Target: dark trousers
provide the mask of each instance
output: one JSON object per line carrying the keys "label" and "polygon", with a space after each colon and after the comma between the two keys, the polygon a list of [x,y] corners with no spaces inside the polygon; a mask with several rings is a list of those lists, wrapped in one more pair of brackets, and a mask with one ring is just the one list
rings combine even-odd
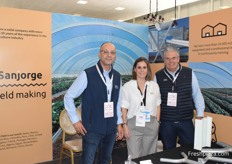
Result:
{"label": "dark trousers", "polygon": [[99,134],[91,132],[87,132],[83,137],[82,141],[83,145],[83,148],[81,160],[81,164],[93,164],[94,162],[96,151],[98,155],[97,160],[98,158],[98,164],[109,164],[112,158],[112,154],[113,148],[115,142],[116,136],[116,132],[114,133],[108,134],[102,135],[104,134]]}
{"label": "dark trousers", "polygon": [[177,140],[177,139],[180,141],[178,141],[180,145],[193,145],[194,143],[194,126],[192,120],[184,120],[186,121],[171,122],[165,121],[161,121],[160,128],[159,130],[161,139],[163,144],[163,148],[164,150],[169,149],[176,148]]}

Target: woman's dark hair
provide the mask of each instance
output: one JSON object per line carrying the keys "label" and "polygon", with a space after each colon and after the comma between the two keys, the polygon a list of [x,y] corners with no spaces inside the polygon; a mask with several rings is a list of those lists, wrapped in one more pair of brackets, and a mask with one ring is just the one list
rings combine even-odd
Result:
{"label": "woman's dark hair", "polygon": [[136,80],[137,79],[137,75],[135,71],[134,70],[139,62],[145,61],[144,62],[146,63],[148,72],[147,71],[146,80],[150,81],[152,76],[152,73],[151,68],[149,62],[146,58],[142,57],[140,57],[136,59],[133,66],[132,71],[132,79]]}

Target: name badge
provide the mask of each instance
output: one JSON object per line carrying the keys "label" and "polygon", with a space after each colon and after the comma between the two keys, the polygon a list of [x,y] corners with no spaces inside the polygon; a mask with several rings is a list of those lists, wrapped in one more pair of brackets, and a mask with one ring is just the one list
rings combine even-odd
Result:
{"label": "name badge", "polygon": [[167,102],[167,106],[171,106],[176,107],[177,105],[177,93],[175,93],[169,92],[168,95]]}
{"label": "name badge", "polygon": [[145,122],[150,122],[150,119],[151,115],[149,110],[145,110],[144,112],[146,117],[145,118]]}
{"label": "name badge", "polygon": [[104,118],[109,118],[114,116],[114,109],[113,102],[105,102],[104,105]]}
{"label": "name badge", "polygon": [[136,126],[143,127],[145,127],[145,121],[146,115],[144,113],[140,113],[136,115]]}
{"label": "name badge", "polygon": [[145,122],[150,122],[150,118],[151,114],[150,115],[150,110],[149,110],[145,108],[143,111],[143,112],[145,115]]}

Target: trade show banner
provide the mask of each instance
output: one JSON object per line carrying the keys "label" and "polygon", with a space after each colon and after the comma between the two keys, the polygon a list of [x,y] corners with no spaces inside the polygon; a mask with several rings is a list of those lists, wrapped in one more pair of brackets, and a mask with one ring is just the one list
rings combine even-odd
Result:
{"label": "trade show banner", "polygon": [[190,17],[190,36],[189,47],[189,51],[191,55],[189,57],[189,62],[232,62],[232,25],[231,18],[228,16],[231,15],[232,9],[231,7],[230,9],[226,9],[210,13],[204,14],[197,16]]}
{"label": "trade show banner", "polygon": [[225,115],[226,116],[232,116],[232,111],[231,106],[232,102],[230,97],[232,94],[232,87],[231,83],[232,79],[232,38],[232,24],[231,19],[227,16],[232,14],[232,8],[222,10],[196,16],[190,17],[189,45],[189,65],[195,72],[197,76],[205,101],[206,107],[205,111],[208,112]]}
{"label": "trade show banner", "polygon": [[52,160],[52,151],[51,96],[51,14],[42,12],[4,8],[0,8],[0,77],[0,164],[29,164]]}
{"label": "trade show banner", "polygon": [[190,17],[189,46],[189,65],[194,71],[197,77],[205,102],[205,107],[206,115],[212,116],[215,124],[215,133],[217,137],[218,141],[222,141],[229,144],[232,144],[231,132],[230,127],[232,119],[227,116],[232,116],[232,107],[231,109],[232,101],[231,97],[232,95],[232,51],[232,23],[230,17],[232,12],[232,8],[229,8],[205,14]]}

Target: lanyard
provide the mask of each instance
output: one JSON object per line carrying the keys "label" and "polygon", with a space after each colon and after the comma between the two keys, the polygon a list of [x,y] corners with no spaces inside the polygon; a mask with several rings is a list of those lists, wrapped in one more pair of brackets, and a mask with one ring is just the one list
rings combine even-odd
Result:
{"label": "lanyard", "polygon": [[172,93],[174,90],[174,84],[179,75],[180,71],[182,70],[182,66],[180,65],[179,64],[179,68],[175,74],[174,77],[169,73],[168,73],[166,69],[164,69],[164,72],[168,78],[172,81],[173,84],[172,89]]}
{"label": "lanyard", "polygon": [[[147,88],[147,84],[145,84],[145,86],[143,90],[144,92],[141,91],[137,82],[138,91],[139,90],[141,94],[141,106],[144,106],[142,105],[146,106],[146,94]],[[144,93],[144,94],[143,95],[143,93]]]}
{"label": "lanyard", "polygon": [[99,74],[102,80],[106,86],[107,88],[108,102],[110,101],[112,86],[113,78],[113,74],[112,77],[108,79],[110,79],[110,80],[107,84],[107,82],[103,76],[103,75],[100,70],[97,64],[96,63],[96,67]]}

